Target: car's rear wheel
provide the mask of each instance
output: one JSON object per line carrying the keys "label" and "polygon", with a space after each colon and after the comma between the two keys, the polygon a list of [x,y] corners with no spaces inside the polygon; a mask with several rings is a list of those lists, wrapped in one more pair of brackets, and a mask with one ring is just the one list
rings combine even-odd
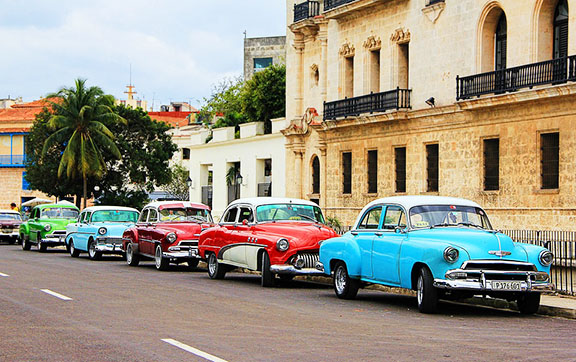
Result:
{"label": "car's rear wheel", "polygon": [[187,264],[188,269],[193,270],[195,270],[197,267],[199,263],[199,259],[191,258],[192,259],[188,259]]}
{"label": "car's rear wheel", "polygon": [[539,293],[525,293],[517,299],[517,304],[519,311],[523,314],[533,314],[537,312],[539,308],[540,304],[541,294]]}
{"label": "car's rear wheel", "polygon": [[96,250],[96,246],[97,244],[96,240],[92,239],[89,241],[88,250],[88,255],[91,260],[100,260],[102,256],[102,253]]}
{"label": "car's rear wheel", "polygon": [[344,262],[338,262],[334,269],[333,280],[333,284],[335,292],[338,298],[343,299],[354,299],[356,296],[360,287],[360,281],[356,279],[351,278],[348,273],[346,265]]}
{"label": "car's rear wheel", "polygon": [[79,250],[75,248],[74,244],[73,239],[70,239],[69,244],[69,252],[71,256],[72,257],[76,258],[77,257],[80,255],[80,251]]}
{"label": "car's rear wheel", "polygon": [[271,287],[275,285],[275,274],[271,272],[270,267],[271,266],[270,259],[268,254],[265,250],[262,254],[261,258],[262,264],[261,262],[262,267],[261,286],[264,287]]}
{"label": "car's rear wheel", "polygon": [[126,257],[126,261],[129,266],[138,266],[140,259],[139,255],[134,251],[133,243],[129,243],[127,246]]}
{"label": "car's rear wheel", "polygon": [[224,278],[227,271],[227,270],[226,266],[219,263],[217,259],[217,257],[215,253],[210,253],[207,264],[208,264],[208,273],[210,278],[213,279],[222,279]]}
{"label": "car's rear wheel", "polygon": [[420,271],[417,281],[417,296],[418,308],[421,313],[435,313],[437,309],[438,297],[438,293],[437,289],[433,285],[433,279],[432,275],[430,271],[427,267],[423,267]]}
{"label": "car's rear wheel", "polygon": [[31,245],[29,241],[24,235],[25,234],[21,234],[21,238],[22,242],[21,246],[23,250],[28,251],[26,250],[30,250],[31,246]]}
{"label": "car's rear wheel", "polygon": [[155,265],[157,270],[167,270],[169,265],[169,259],[164,257],[163,258],[163,254],[162,249],[160,244],[159,243],[156,247],[155,252]]}
{"label": "car's rear wheel", "polygon": [[37,240],[37,248],[39,252],[44,252],[47,250],[47,246],[46,243],[42,242],[42,239],[40,233],[38,233]]}

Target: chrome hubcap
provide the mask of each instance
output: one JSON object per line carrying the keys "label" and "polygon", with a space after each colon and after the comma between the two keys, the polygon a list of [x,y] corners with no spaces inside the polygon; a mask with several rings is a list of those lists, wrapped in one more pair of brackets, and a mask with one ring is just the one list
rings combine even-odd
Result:
{"label": "chrome hubcap", "polygon": [[95,245],[93,241],[90,245],[89,250],[90,256],[93,257],[94,257],[95,253]]}
{"label": "chrome hubcap", "polygon": [[417,286],[417,294],[418,304],[421,304],[422,302],[424,290],[423,292],[423,279],[421,275],[418,279]]}
{"label": "chrome hubcap", "polygon": [[73,254],[74,254],[75,250],[73,242],[71,242],[70,245],[70,253]]}
{"label": "chrome hubcap", "polygon": [[156,267],[159,268],[160,268],[161,265],[162,255],[160,247],[158,247],[156,248],[155,259]]}
{"label": "chrome hubcap", "polygon": [[211,275],[214,275],[216,270],[216,259],[214,256],[214,254],[211,254],[209,259],[208,268]]}
{"label": "chrome hubcap", "polygon": [[132,259],[132,249],[131,245],[128,245],[127,249],[126,258],[127,262],[130,263],[131,263]]}
{"label": "chrome hubcap", "polygon": [[339,267],[336,271],[335,278],[335,285],[337,290],[339,294],[343,293],[346,287],[346,283],[347,279],[345,274],[346,274],[343,267]]}

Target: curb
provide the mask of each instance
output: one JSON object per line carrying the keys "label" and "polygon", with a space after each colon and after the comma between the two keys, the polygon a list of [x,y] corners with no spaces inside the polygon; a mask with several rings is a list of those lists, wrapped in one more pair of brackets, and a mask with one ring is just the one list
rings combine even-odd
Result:
{"label": "curb", "polygon": [[[473,298],[456,301],[457,303],[461,303],[484,306],[499,309],[518,311],[516,303],[500,299],[475,297]],[[536,315],[551,316],[572,319],[576,319],[576,309],[565,308],[541,304],[539,309]],[[405,295],[416,296],[416,292],[412,290],[407,289],[383,286],[383,285],[372,284],[365,288],[369,290],[376,290],[384,292]],[[332,285],[332,280],[330,277],[318,276],[309,276],[305,277],[296,277],[297,279],[324,284]]]}

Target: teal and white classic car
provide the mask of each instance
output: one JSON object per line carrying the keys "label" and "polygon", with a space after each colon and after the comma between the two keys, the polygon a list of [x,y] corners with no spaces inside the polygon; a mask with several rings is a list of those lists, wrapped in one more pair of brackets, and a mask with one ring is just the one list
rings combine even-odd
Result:
{"label": "teal and white classic car", "polygon": [[317,268],[332,276],[336,295],[343,299],[354,299],[360,287],[371,283],[417,290],[418,309],[425,314],[435,312],[438,299],[458,299],[481,295],[517,302],[518,308],[524,314],[534,314],[539,308],[541,292],[552,291],[554,287],[549,278],[550,266],[554,258],[550,251],[540,246],[513,242],[511,238],[493,229],[486,213],[478,204],[465,199],[431,196],[400,196],[376,200],[367,205],[360,213],[351,231],[340,237],[329,239],[321,243],[319,260]]}
{"label": "teal and white classic car", "polygon": [[124,207],[110,206],[95,206],[84,209],[80,214],[76,223],[69,224],[66,228],[66,245],[72,257],[78,257],[81,252],[87,252],[90,259],[95,260],[100,259],[103,254],[119,254],[124,255],[124,251],[122,247],[122,235],[126,229],[133,226],[138,221],[139,213],[136,209]]}

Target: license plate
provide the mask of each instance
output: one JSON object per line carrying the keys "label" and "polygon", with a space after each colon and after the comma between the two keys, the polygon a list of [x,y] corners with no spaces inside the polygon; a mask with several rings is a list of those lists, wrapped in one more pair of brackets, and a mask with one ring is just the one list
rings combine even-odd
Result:
{"label": "license plate", "polygon": [[492,284],[492,290],[496,290],[515,291],[520,291],[521,289],[521,282],[517,281],[492,281],[491,286]]}

